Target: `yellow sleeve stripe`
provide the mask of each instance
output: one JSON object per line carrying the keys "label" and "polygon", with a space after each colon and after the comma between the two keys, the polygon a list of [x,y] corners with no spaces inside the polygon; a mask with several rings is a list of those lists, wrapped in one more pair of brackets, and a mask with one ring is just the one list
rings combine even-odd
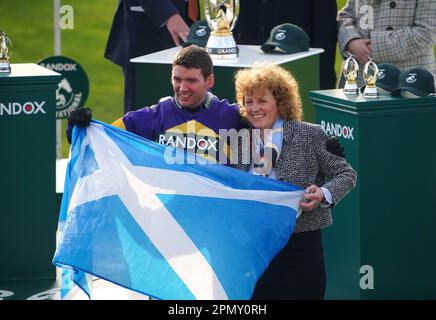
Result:
{"label": "yellow sleeve stripe", "polygon": [[119,128],[123,130],[126,130],[125,123],[124,125],[123,119],[122,117],[118,119],[112,123],[112,125]]}

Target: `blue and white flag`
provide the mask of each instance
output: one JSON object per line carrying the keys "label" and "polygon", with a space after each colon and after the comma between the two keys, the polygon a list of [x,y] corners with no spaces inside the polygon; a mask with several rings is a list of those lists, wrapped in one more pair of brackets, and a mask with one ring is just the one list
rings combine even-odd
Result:
{"label": "blue and white flag", "polygon": [[[121,286],[158,299],[250,299],[257,281],[273,258],[286,244],[294,228],[298,206],[303,192],[300,188],[278,181],[252,175],[218,164],[181,164],[170,157],[178,157],[181,153],[103,123],[93,121],[88,128],[74,128],[72,148],[67,171],[59,223],[61,235],[53,261],[54,265],[64,268],[61,292],[63,298],[68,297],[74,288],[78,287],[91,297],[90,276],[95,276]],[[185,158],[195,154],[182,154]]]}

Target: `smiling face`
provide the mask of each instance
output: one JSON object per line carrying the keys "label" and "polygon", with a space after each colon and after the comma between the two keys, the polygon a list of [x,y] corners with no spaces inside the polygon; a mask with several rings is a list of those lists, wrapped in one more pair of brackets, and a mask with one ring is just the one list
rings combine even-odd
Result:
{"label": "smiling face", "polygon": [[254,127],[258,129],[272,129],[274,124],[277,119],[279,115],[276,99],[274,97],[268,89],[260,90],[254,92],[250,92],[246,94],[244,103],[247,114],[247,117]]}
{"label": "smiling face", "polygon": [[212,73],[210,76],[205,79],[199,68],[187,68],[181,65],[177,65],[173,67],[171,80],[175,96],[180,105],[187,108],[194,108],[200,105],[204,101],[207,90],[213,87],[214,81],[214,77]]}

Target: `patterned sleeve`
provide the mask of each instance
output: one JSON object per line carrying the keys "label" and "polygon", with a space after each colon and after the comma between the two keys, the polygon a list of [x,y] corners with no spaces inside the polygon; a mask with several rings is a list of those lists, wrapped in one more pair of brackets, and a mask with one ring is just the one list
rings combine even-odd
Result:
{"label": "patterned sleeve", "polygon": [[357,176],[356,171],[347,163],[345,159],[341,157],[328,152],[325,145],[328,138],[327,134],[318,126],[314,127],[314,132],[312,136],[312,143],[317,159],[321,173],[327,178],[327,182],[322,186],[329,190],[333,199],[333,205],[335,205],[350,191],[355,187]]}
{"label": "patterned sleeve", "polygon": [[346,48],[348,42],[354,39],[361,38],[361,36],[355,24],[356,23],[355,6],[355,0],[349,0],[344,8],[341,9],[338,13],[337,22],[338,20],[338,38],[339,48],[341,53],[343,57],[347,57]]}
{"label": "patterned sleeve", "polygon": [[[427,54],[430,49],[436,44],[436,0],[418,0],[416,6],[414,25],[409,27],[405,27],[394,31],[371,31],[371,37],[372,51],[374,59],[381,61],[386,61],[393,62],[406,60],[414,57],[418,57]],[[398,15],[397,19],[400,21],[404,18]]]}

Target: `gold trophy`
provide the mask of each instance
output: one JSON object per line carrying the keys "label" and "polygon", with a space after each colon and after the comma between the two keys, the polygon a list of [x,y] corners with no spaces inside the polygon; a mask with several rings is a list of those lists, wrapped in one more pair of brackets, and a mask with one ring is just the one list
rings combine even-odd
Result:
{"label": "gold trophy", "polygon": [[366,84],[366,86],[363,94],[364,98],[377,98],[378,94],[376,84],[378,76],[379,71],[378,67],[374,62],[372,58],[370,58],[370,60],[365,64],[363,72],[363,78]]}
{"label": "gold trophy", "polygon": [[9,38],[7,37],[5,32],[1,31],[0,34],[0,74],[3,73],[9,73],[11,72],[11,68],[9,62],[10,57],[12,52],[11,50],[12,48],[12,44]]}
{"label": "gold trophy", "polygon": [[359,89],[357,85],[357,79],[359,70],[359,66],[355,58],[351,55],[345,60],[343,68],[343,74],[346,81],[343,90],[344,94],[349,95],[357,95],[359,91]]}
{"label": "gold trophy", "polygon": [[211,30],[210,36],[206,45],[206,49],[210,55],[212,59],[223,61],[234,61],[238,59],[239,50],[233,37],[232,31],[236,23],[239,12],[239,0],[205,0],[204,3],[206,19]]}

